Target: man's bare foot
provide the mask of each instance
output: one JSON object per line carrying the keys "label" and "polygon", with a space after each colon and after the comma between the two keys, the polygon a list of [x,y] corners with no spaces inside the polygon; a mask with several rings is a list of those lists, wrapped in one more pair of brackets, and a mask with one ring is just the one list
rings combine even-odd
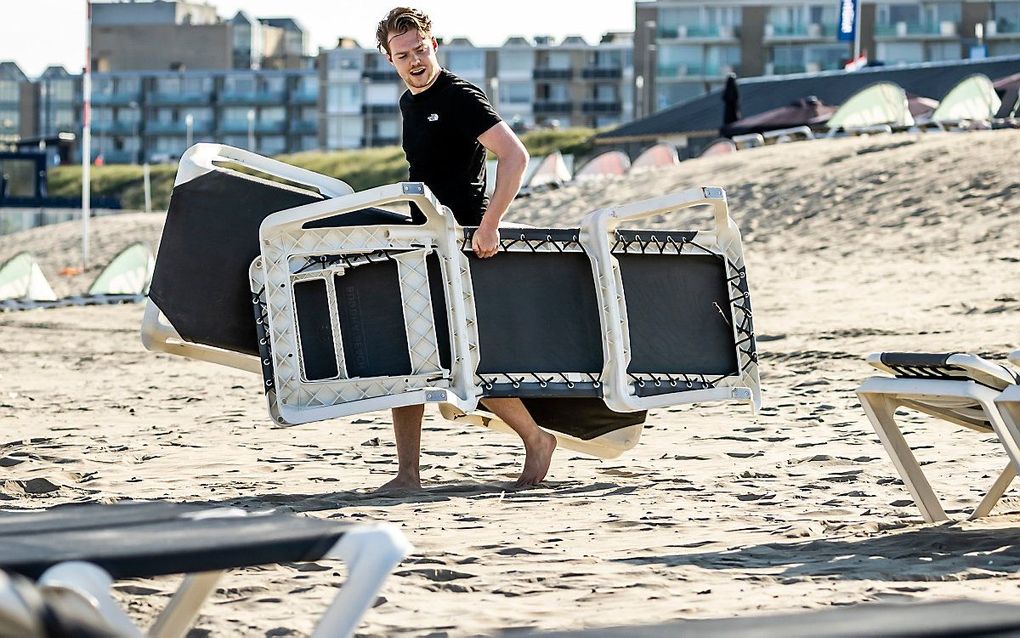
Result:
{"label": "man's bare foot", "polygon": [[550,466],[553,453],[557,445],[557,441],[554,435],[539,431],[534,440],[525,442],[526,452],[524,467],[520,476],[515,483],[515,487],[524,487],[538,485],[545,477]]}
{"label": "man's bare foot", "polygon": [[376,493],[412,492],[421,490],[421,483],[419,477],[404,476],[399,474],[397,476],[381,486],[372,491]]}

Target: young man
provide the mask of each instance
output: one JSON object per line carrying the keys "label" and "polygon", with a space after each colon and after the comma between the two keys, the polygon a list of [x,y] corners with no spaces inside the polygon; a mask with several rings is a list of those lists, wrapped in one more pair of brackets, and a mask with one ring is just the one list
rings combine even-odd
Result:
{"label": "young man", "polygon": [[[448,206],[461,226],[479,226],[472,239],[472,249],[479,258],[489,258],[496,254],[499,244],[499,222],[519,190],[529,156],[519,139],[494,111],[481,90],[439,66],[430,17],[417,10],[398,6],[390,11],[377,27],[377,43],[407,87],[399,102],[403,120],[403,148],[410,166],[410,180],[424,182],[443,205]],[[526,452],[524,467],[515,485],[526,486],[539,484],[547,473],[556,444],[555,437],[540,429],[519,399],[483,399],[483,405],[510,426],[523,440]],[[424,406],[417,405],[392,409],[399,468],[397,476],[379,489],[420,489],[419,463],[421,428]],[[496,185],[490,200],[485,195],[486,171],[485,166],[486,148],[497,157]]]}

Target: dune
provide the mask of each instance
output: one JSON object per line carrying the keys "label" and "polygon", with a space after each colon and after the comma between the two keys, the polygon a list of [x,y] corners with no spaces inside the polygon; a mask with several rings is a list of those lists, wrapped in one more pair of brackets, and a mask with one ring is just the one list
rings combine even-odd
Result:
{"label": "dune", "polygon": [[[365,636],[474,635],[533,629],[572,629],[785,612],[877,601],[909,602],[961,598],[1012,603],[1020,567],[1020,503],[1014,488],[986,520],[926,526],[860,408],[853,390],[871,371],[862,358],[878,350],[968,351],[999,359],[1020,345],[1020,224],[1020,177],[1015,160],[1020,130],[960,134],[894,135],[797,143],[680,163],[676,167],[573,184],[515,202],[508,221],[568,227],[592,210],[703,184],[724,187],[742,233],[758,336],[765,407],[756,418],[736,405],[686,406],[653,411],[639,445],[619,459],[603,461],[560,450],[542,487],[510,490],[523,458],[516,438],[445,422],[431,408],[426,414],[422,463],[426,491],[414,496],[377,496],[369,493],[396,469],[388,414],[378,413],[283,429],[269,421],[257,377],[215,366],[144,352],[138,338],[141,306],[87,307],[0,314],[0,510],[40,509],[63,503],[159,499],[273,508],[344,521],[384,520],[398,524],[417,549],[397,570],[359,632]],[[345,572],[339,564],[242,570],[224,580],[198,621],[198,630],[216,635],[305,635]],[[911,414],[908,437],[952,516],[973,505],[1007,460],[996,442]],[[34,253],[59,295],[88,285],[56,274],[79,259],[79,225],[63,224],[0,237],[0,261],[26,248]],[[130,242],[158,238],[161,215],[129,214],[93,220],[93,263],[99,267]],[[117,594],[136,619],[151,621],[167,598],[173,578],[120,582]],[[653,222],[662,227],[708,227],[709,216],[697,211]]]}

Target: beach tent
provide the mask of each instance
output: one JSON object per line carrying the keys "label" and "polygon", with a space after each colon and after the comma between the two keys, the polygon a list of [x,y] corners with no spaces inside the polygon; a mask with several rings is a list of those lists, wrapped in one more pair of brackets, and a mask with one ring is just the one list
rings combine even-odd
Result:
{"label": "beach tent", "polygon": [[955,86],[943,99],[941,103],[931,116],[930,121],[943,125],[969,121],[987,122],[994,118],[1002,103],[991,80],[983,74],[975,74],[968,77]]}
{"label": "beach tent", "polygon": [[1011,118],[1020,115],[1020,73],[1016,73],[996,80],[993,86],[1001,101],[1001,106],[995,116],[997,119],[1002,118]]}
{"label": "beach tent", "polygon": [[34,258],[28,252],[22,252],[0,266],[0,301],[9,300],[38,301],[51,301],[57,298]]}
{"label": "beach tent", "polygon": [[672,144],[666,143],[658,143],[644,150],[633,163],[630,168],[631,172],[655,168],[660,168],[672,166],[679,164],[679,158],[676,149]]}
{"label": "beach tent", "polygon": [[522,188],[533,189],[540,187],[558,186],[570,181],[572,176],[564,157],[559,150],[533,162],[534,169],[528,177],[527,181],[523,182]]}
{"label": "beach tent", "polygon": [[733,141],[725,138],[720,138],[713,142],[703,150],[699,157],[705,157],[728,154],[736,152],[737,148]]}
{"label": "beach tent", "polygon": [[[857,390],[863,409],[926,522],[947,521],[947,516],[895,419],[900,408],[911,409],[976,432],[983,437],[993,435],[1004,449],[1007,463],[970,516],[972,520],[989,513],[1013,481],[1020,466],[1020,430],[1005,421],[995,402],[1002,392],[1015,388],[1020,379],[1015,369],[970,354],[952,353],[946,354],[899,352],[885,352],[868,355],[866,362],[889,375],[868,377]],[[1020,363],[1020,351],[1010,356],[1014,363]]]}
{"label": "beach tent", "polygon": [[886,125],[893,127],[908,127],[914,125],[914,120],[909,110],[907,95],[901,87],[890,82],[880,82],[869,86],[850,97],[831,117],[826,123],[831,134],[840,130],[849,131],[866,129]]}
{"label": "beach tent", "polygon": [[740,135],[755,133],[763,133],[775,130],[791,129],[804,126],[813,127],[823,126],[836,112],[839,108],[826,104],[814,96],[806,96],[786,105],[747,117],[732,123],[724,129],[724,134],[730,137]]}
{"label": "beach tent", "polygon": [[148,246],[143,243],[136,243],[121,251],[103,270],[95,280],[87,292],[87,296],[114,295],[143,296],[147,293],[153,270],[155,261],[151,251]]}
{"label": "beach tent", "polygon": [[595,157],[582,167],[575,175],[575,179],[579,180],[592,179],[614,175],[623,175],[630,168],[630,161],[626,154],[620,151],[607,151]]}

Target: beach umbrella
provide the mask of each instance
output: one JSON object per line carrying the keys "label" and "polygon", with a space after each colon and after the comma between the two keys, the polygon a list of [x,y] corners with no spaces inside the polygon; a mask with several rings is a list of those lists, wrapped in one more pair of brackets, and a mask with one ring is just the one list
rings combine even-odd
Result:
{"label": "beach umbrella", "polygon": [[815,96],[808,96],[799,99],[788,105],[773,109],[738,120],[723,128],[726,137],[751,133],[763,133],[769,131],[805,126],[813,127],[823,124],[828,120],[837,109],[837,107],[825,104]]}
{"label": "beach umbrella", "polygon": [[724,89],[722,93],[722,98],[724,105],[723,128],[740,119],[740,109],[739,104],[740,98],[735,74],[731,73],[727,77]]}

